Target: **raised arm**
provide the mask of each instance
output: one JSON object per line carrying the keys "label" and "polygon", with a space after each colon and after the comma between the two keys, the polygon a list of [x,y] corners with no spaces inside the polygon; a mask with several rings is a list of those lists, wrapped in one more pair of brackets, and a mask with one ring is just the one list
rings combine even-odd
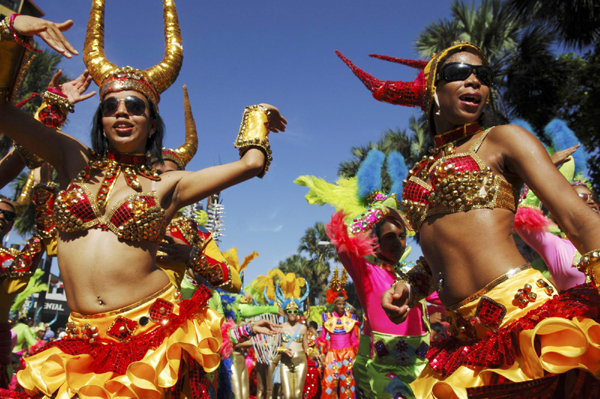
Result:
{"label": "raised arm", "polygon": [[23,78],[30,60],[28,52],[33,51],[31,35],[38,35],[52,47],[67,57],[77,53],[63,36],[61,32],[67,29],[72,25],[71,21],[59,24],[27,16],[7,17],[0,28],[3,36],[0,42],[0,103],[0,128],[5,134],[18,142],[28,151],[40,156],[56,168],[60,173],[65,171],[64,164],[76,164],[75,169],[83,167],[87,155],[87,148],[77,141],[66,135],[51,128],[44,126],[36,121],[29,115],[10,104],[19,82]]}
{"label": "raised arm", "polygon": [[278,109],[268,104],[262,104],[246,108],[238,136],[235,143],[240,153],[241,159],[235,162],[208,168],[195,172],[174,172],[176,181],[169,212],[174,212],[183,207],[199,201],[208,196],[256,176],[262,177],[267,170],[272,159],[268,137],[269,131],[276,132],[285,130],[287,122],[280,114]]}
{"label": "raised arm", "polygon": [[592,211],[579,197],[564,177],[553,164],[544,147],[535,136],[520,127],[512,125],[496,127],[490,138],[495,143],[500,146],[507,171],[517,174],[534,192],[549,210],[564,232],[579,251],[583,253],[600,248],[600,216]]}
{"label": "raised arm", "polygon": [[13,147],[5,157],[0,160],[0,189],[4,187],[9,183],[18,177],[20,173],[25,167],[25,163],[21,157]]}

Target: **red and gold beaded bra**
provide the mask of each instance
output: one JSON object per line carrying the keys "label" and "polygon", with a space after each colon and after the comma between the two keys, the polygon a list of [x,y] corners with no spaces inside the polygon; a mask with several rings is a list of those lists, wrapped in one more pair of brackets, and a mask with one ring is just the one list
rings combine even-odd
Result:
{"label": "red and gold beaded bra", "polygon": [[[122,154],[109,150],[107,158],[94,158],[66,188],[57,195],[54,211],[57,229],[62,232],[75,232],[82,231],[92,228],[98,228],[112,231],[121,239],[132,241],[143,241],[160,242],[167,226],[164,217],[164,211],[161,207],[157,196],[154,190],[148,193],[134,193],[122,199],[109,210],[103,213],[113,188],[120,173],[123,172],[127,185],[137,191],[141,191],[141,185],[138,179],[138,174],[155,182],[160,180],[158,173],[153,169],[146,166],[146,156],[142,154]],[[90,179],[92,169],[99,169],[103,171],[104,179],[95,199],[86,184]]]}
{"label": "red and gold beaded bra", "polygon": [[402,207],[413,227],[418,231],[425,220],[431,215],[465,212],[475,209],[488,209],[501,208],[515,212],[519,193],[503,176],[494,174],[489,166],[488,168],[476,153],[492,128],[487,129],[466,153],[455,153],[455,143],[482,131],[479,123],[475,122],[434,137],[435,148],[412,168],[403,184]]}

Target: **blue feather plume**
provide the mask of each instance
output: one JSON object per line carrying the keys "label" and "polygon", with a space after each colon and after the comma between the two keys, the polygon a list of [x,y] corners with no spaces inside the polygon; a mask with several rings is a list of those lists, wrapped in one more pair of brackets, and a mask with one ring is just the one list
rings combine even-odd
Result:
{"label": "blue feather plume", "polygon": [[[561,151],[581,143],[574,132],[570,129],[565,121],[555,118],[544,128],[544,133],[550,140],[555,151]],[[582,145],[576,152],[572,154],[575,162],[575,175],[583,175],[587,167],[587,154]]]}
{"label": "blue feather plume", "polygon": [[399,153],[394,151],[387,155],[387,172],[392,182],[391,190],[390,194],[395,193],[398,199],[401,200],[403,180],[408,176],[408,168],[405,161],[404,157]]}
{"label": "blue feather plume", "polygon": [[367,156],[361,164],[357,173],[358,192],[359,198],[364,199],[370,194],[377,190],[381,190],[382,184],[381,170],[385,159],[385,156],[383,152],[378,150],[370,150]]}

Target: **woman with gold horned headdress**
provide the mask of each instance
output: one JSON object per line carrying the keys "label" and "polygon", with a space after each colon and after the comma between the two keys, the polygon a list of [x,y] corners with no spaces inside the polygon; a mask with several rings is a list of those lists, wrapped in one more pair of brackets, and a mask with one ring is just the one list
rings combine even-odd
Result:
{"label": "woman with gold horned headdress", "polygon": [[[435,55],[429,62],[404,60],[380,56],[376,57],[408,65],[421,70],[415,82],[381,81],[359,69],[338,53],[378,100],[400,105],[419,106],[426,112],[434,138],[434,149],[410,171],[404,183],[401,204],[415,230],[419,232],[424,259],[399,279],[382,297],[382,304],[393,322],[402,322],[408,309],[435,290],[448,310],[453,336],[441,343],[435,343],[427,354],[429,364],[411,385],[417,398],[507,397],[528,392],[529,397],[564,397],[573,392],[584,392],[597,384],[600,373],[599,304],[598,286],[600,277],[600,218],[578,196],[553,164],[544,147],[532,134],[517,126],[481,127],[481,118],[488,101],[494,77],[486,57],[478,47],[467,43],[458,43]],[[525,182],[545,204],[583,256],[579,266],[591,278],[589,284],[573,288],[558,296],[552,284],[522,259],[511,233],[519,190]]]}
{"label": "woman with gold horned headdress", "polygon": [[[71,24],[56,24],[30,17],[14,15],[2,21],[0,48],[0,129],[30,152],[43,158],[57,170],[62,191],[57,195],[55,214],[58,237],[58,261],[71,313],[67,338],[49,344],[41,351],[26,359],[26,368],[16,376],[26,394],[64,398],[76,396],[81,398],[180,397],[202,397],[204,386],[189,382],[199,381],[204,373],[215,370],[220,360],[217,352],[221,343],[221,316],[206,307],[209,292],[201,287],[190,300],[185,300],[163,271],[156,266],[156,253],[166,227],[180,208],[226,188],[266,172],[270,160],[269,131],[284,131],[286,122],[275,107],[267,105],[248,106],[235,145],[242,155],[239,161],[195,172],[175,171],[158,175],[145,154],[161,160],[163,126],[158,110],[160,95],[175,81],[182,63],[183,54],[176,9],[172,0],[163,0],[165,27],[165,55],[161,63],[144,71],[130,67],[119,68],[104,57],[104,0],[94,0],[86,34],[84,61],[100,90],[100,105],[94,117],[91,138],[93,149],[62,133],[46,127],[5,101],[15,83],[17,66],[23,60],[22,53],[31,49],[31,35],[38,34],[56,49],[70,55],[76,53],[60,33]],[[273,332],[271,323],[241,326],[235,335],[239,342],[256,332]],[[230,277],[223,272],[223,282]]]}

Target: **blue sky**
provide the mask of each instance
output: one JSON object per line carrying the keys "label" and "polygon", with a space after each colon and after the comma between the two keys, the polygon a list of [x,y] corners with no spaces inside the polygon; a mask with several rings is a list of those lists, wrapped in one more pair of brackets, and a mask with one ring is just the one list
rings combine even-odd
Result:
{"label": "blue sky", "polygon": [[[225,235],[221,247],[222,251],[236,245],[241,258],[255,250],[261,255],[252,262],[246,273],[246,282],[274,267],[296,251],[304,231],[318,221],[327,222],[334,208],[309,206],[304,199],[307,190],[292,183],[299,175],[310,174],[335,182],[339,163],[350,158],[350,148],[378,140],[382,132],[390,128],[406,128],[409,116],[421,111],[377,102],[333,52],[338,49],[359,66],[381,79],[412,80],[417,76],[414,69],[369,58],[368,54],[375,53],[408,58],[417,58],[413,43],[426,25],[450,15],[449,1],[360,1],[356,0],[302,1],[201,1],[177,0],[185,56],[182,70],[176,83],[162,95],[159,107],[167,127],[165,146],[172,147],[182,144],[184,132],[182,84],[187,85],[198,130],[200,143],[199,152],[186,169],[194,170],[238,159],[232,144],[238,131],[244,106],[264,102],[277,106],[288,121],[288,131],[271,137],[274,161],[265,179],[254,179],[222,192],[225,208]],[[106,0],[106,54],[109,60],[120,66],[130,65],[143,69],[153,66],[163,57],[162,1],[158,0]],[[76,24],[65,35],[81,53],[91,1],[62,2],[37,1],[49,20],[59,22],[72,18]],[[98,102],[96,97],[78,105],[63,130],[88,145],[91,119]],[[85,68],[79,56],[61,63],[61,68],[74,78]],[[421,252],[414,249],[411,259]]]}

